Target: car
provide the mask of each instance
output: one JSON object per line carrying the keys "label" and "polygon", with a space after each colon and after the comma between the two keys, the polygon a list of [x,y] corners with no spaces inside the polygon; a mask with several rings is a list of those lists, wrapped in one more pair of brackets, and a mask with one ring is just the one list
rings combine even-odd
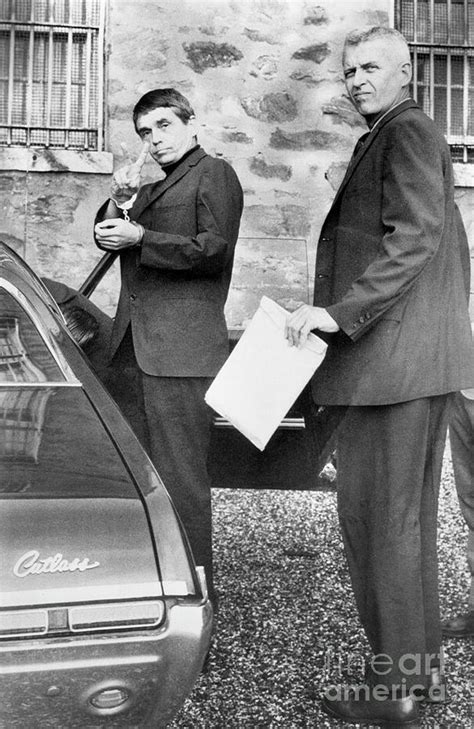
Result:
{"label": "car", "polygon": [[60,308],[44,284],[10,247],[0,242],[0,525],[1,543],[0,580],[0,725],[6,727],[55,727],[164,727],[181,707],[201,671],[210,644],[213,616],[202,568],[194,564],[187,539],[162,480],[70,333]]}

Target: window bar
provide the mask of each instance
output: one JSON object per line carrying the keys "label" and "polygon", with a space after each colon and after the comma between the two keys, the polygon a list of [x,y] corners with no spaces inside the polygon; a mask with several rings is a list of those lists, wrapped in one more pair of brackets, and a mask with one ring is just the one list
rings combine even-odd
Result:
{"label": "window bar", "polygon": [[434,41],[434,0],[430,0],[429,18],[430,40],[431,46],[429,50],[429,114],[432,119],[434,118],[434,100],[435,96],[434,92],[435,88],[434,81],[435,65],[434,60],[434,51],[433,47]]}
{"label": "window bar", "polygon": [[434,120],[434,100],[435,96],[434,91],[435,91],[434,78],[434,70],[435,66],[434,61],[434,49],[431,47],[429,51],[429,65],[430,69],[429,76],[429,116]]}
{"label": "window bar", "polygon": [[447,0],[447,39],[446,62],[446,127],[448,143],[451,137],[452,131],[452,116],[451,112],[452,94],[452,55],[450,46],[452,41],[451,32],[452,5],[451,0]]}
{"label": "window bar", "polygon": [[418,15],[418,0],[413,0],[413,25],[414,43],[418,43],[418,25],[417,21]]}
{"label": "window bar", "polygon": [[469,0],[464,0],[464,45],[467,46],[469,45],[470,33],[471,29],[469,23]]}
{"label": "window bar", "polygon": [[[73,33],[71,29],[69,29],[67,34],[68,38],[67,49],[66,76],[66,101],[65,124],[66,128],[71,126],[71,101],[72,79],[72,64],[73,42]],[[69,148],[69,131],[66,129],[65,136],[65,149]],[[71,5],[69,9],[71,15]],[[71,18],[69,18],[70,22]]]}
{"label": "window bar", "polygon": [[418,102],[418,51],[417,47],[413,47],[413,79],[412,83],[413,93],[414,102]]}
{"label": "window bar", "polygon": [[[85,60],[86,64],[85,75],[84,96],[85,96],[84,100],[83,123],[85,128],[89,127],[90,111],[91,85],[91,67],[92,45],[92,40],[91,31],[87,31],[85,48],[86,58]],[[84,146],[87,150],[89,147],[89,136],[86,131],[84,134]]]}
{"label": "window bar", "polygon": [[468,135],[469,113],[469,58],[466,52],[464,55],[464,69],[463,92],[463,162],[467,162],[467,139]]}
{"label": "window bar", "polygon": [[[446,70],[447,74],[446,79],[446,106],[447,104],[446,112],[447,136],[449,141],[452,131],[451,105],[452,101],[451,87],[452,77],[452,58],[451,51],[448,47],[447,54],[447,66]],[[449,7],[448,9],[448,15],[449,13]]]}
{"label": "window bar", "polygon": [[[463,155],[463,162],[468,163],[468,148],[467,141],[469,118],[469,86],[470,78],[469,57],[467,53],[464,54],[464,82],[463,105],[463,132],[464,136]],[[469,46],[471,29],[469,23],[469,0],[464,0],[464,46]]]}
{"label": "window bar", "polygon": [[100,11],[99,22],[99,30],[97,42],[98,43],[97,50],[98,84],[97,107],[97,150],[102,151],[104,147],[104,85],[105,81],[104,76],[104,28],[105,30],[106,9],[104,0],[99,0],[99,7]]}
{"label": "window bar", "polygon": [[[47,87],[46,110],[46,117],[45,121],[46,127],[46,146],[48,149],[51,145],[51,127],[52,105],[53,62],[53,47],[54,39],[52,27],[50,28],[48,32],[48,43],[47,50],[48,54],[47,67]],[[54,0],[46,0],[46,6],[44,20],[49,23],[54,23]]]}
{"label": "window bar", "polygon": [[48,59],[47,76],[48,80],[47,93],[46,118],[47,134],[47,147],[51,147],[51,128],[52,106],[53,78],[54,66],[53,67],[54,59],[54,32],[51,28],[48,35]]}
{"label": "window bar", "polygon": [[[15,25],[12,25],[10,31],[10,44],[9,67],[8,97],[8,144],[12,144],[12,115],[13,107],[14,85],[14,69],[15,47]],[[13,20],[14,18],[14,10],[13,12]]]}
{"label": "window bar", "polygon": [[447,0],[447,42],[449,46],[451,43],[451,18],[452,12],[451,0]]}
{"label": "window bar", "polygon": [[430,0],[429,18],[430,38],[430,42],[433,46],[434,42],[434,38],[435,18],[435,4],[434,0]]}
{"label": "window bar", "polygon": [[[33,106],[33,88],[34,44],[35,40],[34,35],[34,29],[32,25],[29,32],[28,64],[27,76],[26,99],[26,116],[27,136],[29,137],[31,130]],[[27,139],[27,146],[29,146],[29,139]],[[33,5],[32,3],[32,17],[33,15]]]}

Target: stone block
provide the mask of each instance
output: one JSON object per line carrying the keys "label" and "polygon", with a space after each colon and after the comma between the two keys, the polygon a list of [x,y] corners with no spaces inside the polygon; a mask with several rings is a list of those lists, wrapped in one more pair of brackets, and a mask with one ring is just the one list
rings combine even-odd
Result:
{"label": "stone block", "polygon": [[285,92],[278,92],[265,95],[259,98],[249,97],[241,99],[241,104],[248,115],[261,121],[270,122],[282,122],[294,120],[298,115],[297,103],[291,95]]}
{"label": "stone block", "polygon": [[321,43],[301,48],[292,55],[292,58],[300,60],[308,60],[320,65],[330,54],[330,50],[327,43]]}
{"label": "stone block", "polygon": [[288,181],[292,175],[291,166],[280,164],[271,165],[267,164],[262,154],[260,154],[250,160],[250,170],[259,177],[268,178],[277,178],[283,181]]}
{"label": "stone block", "polygon": [[316,26],[327,24],[329,20],[326,10],[320,6],[316,6],[309,9],[304,19],[304,25],[318,25]]}
{"label": "stone block", "polygon": [[272,134],[270,140],[270,146],[277,149],[300,150],[314,149],[317,150],[327,150],[332,148],[336,149],[341,147],[348,148],[352,147],[352,142],[342,135],[317,129],[298,132],[288,132],[278,128]]}
{"label": "stone block", "polygon": [[346,123],[353,127],[361,127],[366,131],[367,127],[365,122],[361,115],[357,111],[349,100],[344,97],[335,97],[329,102],[322,105],[321,109],[323,114],[331,116],[336,124]]}
{"label": "stone block", "polygon": [[242,59],[243,55],[241,51],[234,46],[226,43],[218,44],[214,42],[199,41],[188,43],[184,43],[183,48],[193,71],[199,74],[210,68],[229,67]]}

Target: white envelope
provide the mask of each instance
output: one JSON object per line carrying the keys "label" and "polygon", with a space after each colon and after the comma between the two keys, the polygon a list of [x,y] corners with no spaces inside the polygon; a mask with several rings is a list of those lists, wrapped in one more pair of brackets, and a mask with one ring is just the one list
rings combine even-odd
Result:
{"label": "white envelope", "polygon": [[270,438],[311,377],[323,360],[328,345],[314,334],[310,334],[304,346],[300,347],[289,346],[284,334],[285,326],[289,313],[274,301],[263,295],[258,309],[232,352],[212,383],[205,396],[206,402],[218,413],[229,421],[258,448],[263,451]]}

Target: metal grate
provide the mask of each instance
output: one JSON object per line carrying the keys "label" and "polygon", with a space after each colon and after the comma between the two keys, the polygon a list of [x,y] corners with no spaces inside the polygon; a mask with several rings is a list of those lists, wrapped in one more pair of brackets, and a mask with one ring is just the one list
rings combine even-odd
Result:
{"label": "metal grate", "polygon": [[396,4],[396,26],[403,34],[409,43],[413,60],[413,77],[412,90],[413,96],[427,114],[433,118],[445,135],[452,149],[453,159],[463,162],[474,162],[474,0],[399,0]]}
{"label": "metal grate", "polygon": [[0,146],[31,146],[73,149],[99,150],[103,148],[103,48],[105,0],[0,0]]}

